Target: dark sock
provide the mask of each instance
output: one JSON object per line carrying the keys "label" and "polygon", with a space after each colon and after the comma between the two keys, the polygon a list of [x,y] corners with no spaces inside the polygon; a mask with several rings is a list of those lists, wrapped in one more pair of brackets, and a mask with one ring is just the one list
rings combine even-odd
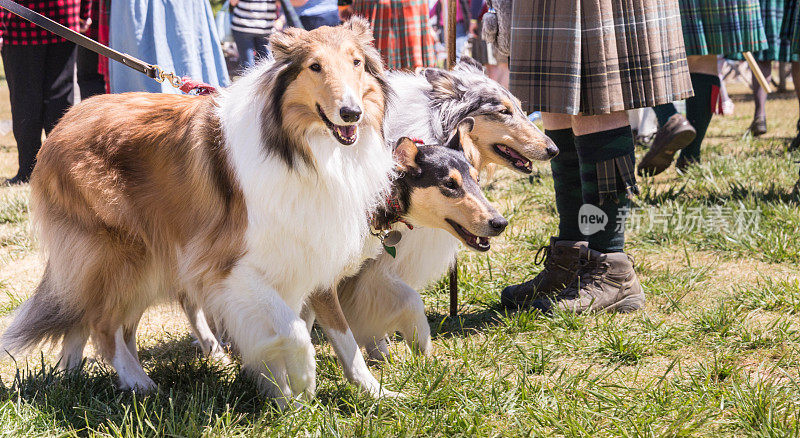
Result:
{"label": "dark sock", "polygon": [[[589,248],[605,253],[622,252],[624,248],[624,221],[630,205],[629,194],[638,193],[635,177],[633,172],[635,159],[633,138],[630,126],[574,137],[580,163],[583,202],[598,208],[606,215],[605,227],[593,234],[588,234]],[[588,217],[582,216],[579,220],[579,227],[582,221],[586,221]]]}
{"label": "dark sock", "polygon": [[578,214],[582,199],[580,170],[573,132],[571,128],[556,130],[545,130],[545,134],[552,139],[559,150],[559,154],[550,161],[553,176],[557,211],[559,218],[559,240],[579,241],[585,239],[578,229]]}
{"label": "dark sock", "polygon": [[656,105],[653,109],[657,117],[659,127],[662,127],[666,124],[670,117],[678,113],[673,103],[665,103],[667,104]]}
{"label": "dark sock", "polygon": [[704,138],[713,113],[713,108],[716,104],[720,82],[719,76],[714,75],[692,73],[691,76],[692,85],[694,89],[695,95],[686,101],[687,118],[696,131],[696,136],[692,143],[682,150],[680,158],[688,162],[694,162],[699,161],[701,144]]}

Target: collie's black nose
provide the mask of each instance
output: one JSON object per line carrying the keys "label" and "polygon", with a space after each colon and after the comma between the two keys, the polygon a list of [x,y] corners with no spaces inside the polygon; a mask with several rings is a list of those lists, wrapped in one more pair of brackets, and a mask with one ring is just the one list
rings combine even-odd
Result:
{"label": "collie's black nose", "polygon": [[500,216],[489,220],[489,224],[493,231],[497,232],[498,234],[504,231],[508,224],[508,221],[504,217]]}
{"label": "collie's black nose", "polygon": [[357,122],[360,118],[362,111],[359,107],[351,107],[345,106],[340,109],[340,115],[343,121],[350,123]]}
{"label": "collie's black nose", "polygon": [[559,151],[558,147],[555,144],[552,140],[548,139],[548,143],[545,149],[550,158],[553,158],[558,155]]}

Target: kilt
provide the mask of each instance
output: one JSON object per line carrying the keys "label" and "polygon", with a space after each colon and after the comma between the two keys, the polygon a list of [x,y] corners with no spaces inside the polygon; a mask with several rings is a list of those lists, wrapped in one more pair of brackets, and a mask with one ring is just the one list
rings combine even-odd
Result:
{"label": "kilt", "polygon": [[[800,60],[800,56],[790,53],[790,43],[788,39],[782,39],[782,29],[784,18],[790,19],[790,15],[785,14],[785,8],[786,0],[759,0],[763,25],[768,48],[752,53],[757,61],[778,61],[787,62]],[[744,57],[739,53],[727,56],[731,59],[744,60]]]}
{"label": "kilt", "polygon": [[796,59],[800,53],[800,8],[798,4],[800,1],[796,0],[786,0],[783,24],[781,30],[781,38],[788,53]]}
{"label": "kilt", "polygon": [[510,89],[522,102],[525,110],[567,114],[596,115],[637,108],[649,107],[687,98],[693,95],[684,48],[677,0],[528,0],[514,2],[513,19],[511,30]]}
{"label": "kilt", "polygon": [[680,0],[680,9],[683,26],[683,33],[687,55],[707,55],[711,54],[728,55],[748,51],[755,52],[768,48],[767,40],[761,15],[761,7],[758,0]]}
{"label": "kilt", "polygon": [[412,70],[418,67],[430,67],[435,65],[436,59],[433,32],[429,22],[429,12],[426,0],[355,0],[353,5],[355,14],[365,16],[371,23],[375,40],[375,45],[379,50],[387,68],[392,69],[405,69]]}

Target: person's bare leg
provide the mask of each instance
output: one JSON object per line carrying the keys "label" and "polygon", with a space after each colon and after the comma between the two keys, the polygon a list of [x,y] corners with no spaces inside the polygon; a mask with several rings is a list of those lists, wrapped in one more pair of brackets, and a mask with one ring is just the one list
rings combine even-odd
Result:
{"label": "person's bare leg", "polygon": [[[766,109],[767,93],[760,85],[757,80],[753,80],[751,87],[754,93],[755,104],[754,121],[755,121],[761,118],[766,118]],[[759,61],[758,64],[760,69],[767,81],[771,81],[771,61]]]}
{"label": "person's bare leg", "polygon": [[689,71],[692,73],[698,73],[712,75],[717,75],[718,73],[717,55],[692,55],[687,57]]}
{"label": "person's bare leg", "polygon": [[797,95],[799,106],[800,104],[800,62],[791,62],[791,73],[794,85],[795,94]]}
{"label": "person's bare leg", "polygon": [[626,111],[619,111],[614,113],[591,116],[571,116],[571,123],[574,135],[578,136],[610,130],[627,126],[630,124]]}
{"label": "person's bare leg", "polygon": [[545,130],[555,130],[568,129],[572,127],[572,116],[567,114],[561,114],[542,112],[542,120],[543,126]]}

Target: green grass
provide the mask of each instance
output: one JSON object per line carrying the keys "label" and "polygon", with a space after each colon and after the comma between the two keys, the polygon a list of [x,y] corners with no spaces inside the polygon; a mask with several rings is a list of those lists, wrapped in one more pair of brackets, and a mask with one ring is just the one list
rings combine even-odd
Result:
{"label": "green grass", "polygon": [[[390,389],[404,392],[405,398],[372,400],[347,382],[329,344],[317,332],[317,397],[288,412],[277,412],[239,372],[238,364],[223,368],[200,357],[179,311],[159,310],[146,314],[139,337],[142,364],[159,386],[159,393],[144,396],[116,390],[114,370],[90,357],[81,373],[64,375],[53,369],[55,352],[0,365],[0,436],[208,437],[255,436],[744,436],[772,437],[800,436],[800,243],[800,198],[792,192],[800,154],[785,154],[785,139],[793,135],[797,104],[792,96],[776,95],[769,104],[771,137],[753,140],[742,136],[752,104],[738,100],[736,117],[714,119],[703,152],[703,163],[681,176],[671,171],[640,182],[642,193],[635,205],[645,214],[629,231],[627,249],[633,257],[647,295],[646,309],[632,315],[579,315],[559,311],[547,316],[534,311],[507,312],[499,307],[498,292],[506,285],[530,279],[542,268],[534,263],[534,255],[557,229],[550,168],[543,164],[528,178],[501,171],[487,183],[487,194],[511,223],[502,238],[493,240],[493,250],[485,255],[463,251],[459,259],[460,317],[449,318],[447,283],[442,280],[423,291],[434,343],[432,357],[416,357],[396,338],[393,361],[371,369]],[[0,316],[8,316],[31,292],[41,271],[40,253],[30,231],[27,188],[0,188]],[[737,212],[756,212],[758,222],[737,230],[735,221],[679,230],[678,220],[691,214],[717,219],[722,212],[733,218]],[[15,159],[12,149],[0,149],[5,164]]]}

